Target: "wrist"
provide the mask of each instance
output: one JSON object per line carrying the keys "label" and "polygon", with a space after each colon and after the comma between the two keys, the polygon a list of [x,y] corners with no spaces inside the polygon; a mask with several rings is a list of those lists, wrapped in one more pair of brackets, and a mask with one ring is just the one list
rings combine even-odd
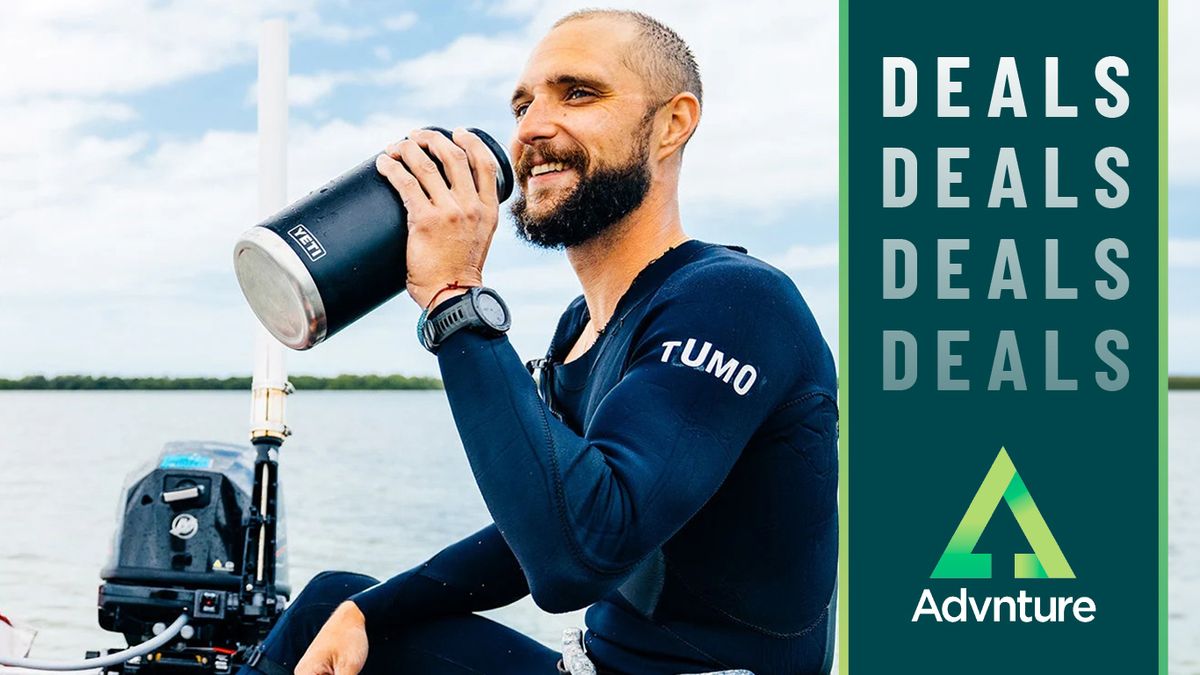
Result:
{"label": "wrist", "polygon": [[445,305],[447,301],[455,299],[469,292],[471,287],[468,286],[456,287],[443,286],[440,291],[435,291],[421,306],[426,309],[432,314],[440,307]]}
{"label": "wrist", "polygon": [[482,286],[482,282],[473,275],[447,279],[444,283],[416,286],[410,285],[407,289],[411,298],[416,302],[421,309],[431,309],[445,299],[462,295],[474,287]]}

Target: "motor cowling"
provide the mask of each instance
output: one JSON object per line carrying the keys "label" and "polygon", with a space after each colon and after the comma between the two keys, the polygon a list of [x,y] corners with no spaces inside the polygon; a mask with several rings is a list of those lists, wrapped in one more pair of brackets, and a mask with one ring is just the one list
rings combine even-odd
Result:
{"label": "motor cowling", "polygon": [[[155,459],[127,476],[118,505],[117,524],[109,560],[100,572],[104,582],[99,591],[99,623],[104,629],[124,634],[131,645],[151,637],[156,623],[169,623],[182,612],[189,612],[194,643],[209,644],[237,641],[240,628],[236,623],[246,539],[246,521],[252,506],[256,452],[250,445],[183,441],[167,443]],[[276,590],[282,601],[291,594],[287,579],[286,538],[280,491],[276,524]]]}

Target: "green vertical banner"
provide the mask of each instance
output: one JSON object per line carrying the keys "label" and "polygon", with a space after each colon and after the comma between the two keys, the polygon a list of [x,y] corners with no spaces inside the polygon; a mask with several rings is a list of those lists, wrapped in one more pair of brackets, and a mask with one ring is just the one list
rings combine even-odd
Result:
{"label": "green vertical banner", "polygon": [[1013,1],[996,4],[842,0],[841,131],[843,546],[839,655],[842,674],[943,673],[1166,673],[1166,645],[1165,3]]}

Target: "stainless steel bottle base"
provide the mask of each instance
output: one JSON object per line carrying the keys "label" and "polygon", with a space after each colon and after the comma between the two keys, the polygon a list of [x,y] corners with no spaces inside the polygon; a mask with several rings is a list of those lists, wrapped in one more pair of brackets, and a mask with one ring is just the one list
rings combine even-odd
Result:
{"label": "stainless steel bottle base", "polygon": [[296,350],[306,350],[323,341],[327,334],[327,316],[324,304],[312,275],[296,253],[278,234],[267,228],[255,226],[246,231],[236,245],[234,253],[234,265],[239,284],[254,313],[267,330],[284,345]]}

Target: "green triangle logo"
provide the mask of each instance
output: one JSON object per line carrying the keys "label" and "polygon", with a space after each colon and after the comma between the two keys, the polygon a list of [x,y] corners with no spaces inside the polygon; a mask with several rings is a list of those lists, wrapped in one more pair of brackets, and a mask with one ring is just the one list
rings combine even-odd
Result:
{"label": "green triangle logo", "polygon": [[1074,579],[1075,575],[1005,449],[1002,447],[932,573],[930,578],[959,579],[988,579],[992,577],[991,554],[972,552],[1002,499],[1007,503],[1032,549],[1032,553],[1015,553],[1014,558],[1014,577],[1021,579],[1047,578],[1056,579]]}

